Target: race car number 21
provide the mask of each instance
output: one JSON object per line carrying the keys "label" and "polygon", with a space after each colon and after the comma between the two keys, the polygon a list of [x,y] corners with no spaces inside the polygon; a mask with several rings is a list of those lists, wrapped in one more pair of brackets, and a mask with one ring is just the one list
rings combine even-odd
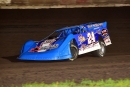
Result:
{"label": "race car number 21", "polygon": [[87,34],[88,40],[88,44],[90,44],[94,42],[95,42],[95,37],[94,32],[88,32]]}

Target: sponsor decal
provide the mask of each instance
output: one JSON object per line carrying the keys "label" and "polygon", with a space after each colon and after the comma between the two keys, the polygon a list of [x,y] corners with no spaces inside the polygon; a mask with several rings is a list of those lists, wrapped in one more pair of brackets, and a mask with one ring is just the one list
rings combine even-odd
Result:
{"label": "sponsor decal", "polygon": [[54,45],[45,46],[41,47],[38,51],[38,52],[42,52],[53,49],[57,48],[59,45],[57,44],[52,44]]}
{"label": "sponsor decal", "polygon": [[32,48],[30,52],[42,52],[53,49],[57,48],[59,45],[57,44],[51,44],[53,43],[57,40],[53,39],[49,39],[51,40],[46,40],[41,43],[40,46],[36,46],[35,48]]}
{"label": "sponsor decal", "polygon": [[93,24],[87,25],[88,28],[97,27],[99,27],[103,25],[103,23],[96,23],[98,24]]}
{"label": "sponsor decal", "polygon": [[85,50],[86,48],[86,44],[82,44],[80,48],[78,49],[81,50]]}
{"label": "sponsor decal", "polygon": [[108,36],[104,38],[104,43],[105,41],[106,46],[111,44],[111,41],[109,36]]}
{"label": "sponsor decal", "polygon": [[80,43],[81,44],[86,40],[84,36],[81,34],[78,36],[78,40]]}
{"label": "sponsor decal", "polygon": [[50,43],[51,44],[57,40],[55,39],[51,39],[49,40],[45,40],[42,44]]}
{"label": "sponsor decal", "polygon": [[30,52],[36,52],[41,49],[37,46],[36,47],[31,49]]}
{"label": "sponsor decal", "polygon": [[108,33],[107,29],[102,29],[101,34],[102,32],[102,36],[107,36],[108,34]]}
{"label": "sponsor decal", "polygon": [[79,49],[80,51],[84,51],[84,50],[92,48],[98,45],[99,42],[97,41],[98,42],[94,42],[90,44],[86,45],[87,44],[82,44],[80,48]]}

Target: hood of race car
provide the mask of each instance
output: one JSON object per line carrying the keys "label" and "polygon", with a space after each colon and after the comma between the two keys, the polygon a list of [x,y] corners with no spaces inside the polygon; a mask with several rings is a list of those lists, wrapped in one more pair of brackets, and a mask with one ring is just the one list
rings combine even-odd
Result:
{"label": "hood of race car", "polygon": [[57,38],[53,39],[48,39],[41,41],[37,42],[37,43],[36,47],[31,49],[30,52],[44,52],[54,49],[58,48],[63,42],[65,39],[66,38]]}

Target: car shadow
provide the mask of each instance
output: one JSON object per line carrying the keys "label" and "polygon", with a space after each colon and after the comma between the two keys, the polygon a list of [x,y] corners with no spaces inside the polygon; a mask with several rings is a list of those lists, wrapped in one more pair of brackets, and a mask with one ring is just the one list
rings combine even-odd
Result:
{"label": "car shadow", "polygon": [[[29,63],[33,63],[40,62],[38,63],[42,62],[40,63],[46,63],[59,62],[67,62],[71,61],[67,59],[65,60],[57,60],[47,61],[43,61],[39,60],[41,61],[33,60],[20,60],[18,59],[19,55],[15,55],[11,56],[6,56],[1,58],[8,60],[12,62],[22,62]],[[88,57],[92,57],[92,54],[90,53],[85,54],[79,55],[77,59],[80,58]]]}
{"label": "car shadow", "polygon": [[79,55],[78,58],[90,57],[95,57],[91,54],[93,53],[84,53],[86,54]]}
{"label": "car shadow", "polygon": [[69,60],[65,59],[67,60],[59,60],[47,61],[43,61],[39,60],[41,61],[35,60],[20,60],[18,59],[19,55],[15,55],[11,56],[6,56],[1,58],[8,60],[12,62],[19,62],[30,63],[34,63],[38,62],[41,63],[45,63],[58,62],[67,62]]}
{"label": "car shadow", "polygon": [[21,61],[17,59],[19,55],[15,55],[11,56],[6,56],[1,58],[6,59],[12,62],[19,62]]}

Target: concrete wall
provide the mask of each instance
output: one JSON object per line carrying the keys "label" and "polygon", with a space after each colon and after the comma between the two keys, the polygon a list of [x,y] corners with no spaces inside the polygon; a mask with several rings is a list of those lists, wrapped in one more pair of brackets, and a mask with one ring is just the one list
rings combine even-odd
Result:
{"label": "concrete wall", "polygon": [[0,4],[10,4],[11,2],[11,0],[0,0]]}
{"label": "concrete wall", "polygon": [[22,4],[20,5],[24,4],[28,5],[26,4],[31,5],[77,5],[81,4],[85,5],[90,4],[119,4],[130,3],[130,0],[12,0],[11,3],[14,4]]}
{"label": "concrete wall", "polygon": [[83,7],[109,7],[107,6],[111,7],[116,6],[114,7],[121,6],[130,6],[130,0],[0,0],[0,4],[1,4],[0,8],[68,8]]}

